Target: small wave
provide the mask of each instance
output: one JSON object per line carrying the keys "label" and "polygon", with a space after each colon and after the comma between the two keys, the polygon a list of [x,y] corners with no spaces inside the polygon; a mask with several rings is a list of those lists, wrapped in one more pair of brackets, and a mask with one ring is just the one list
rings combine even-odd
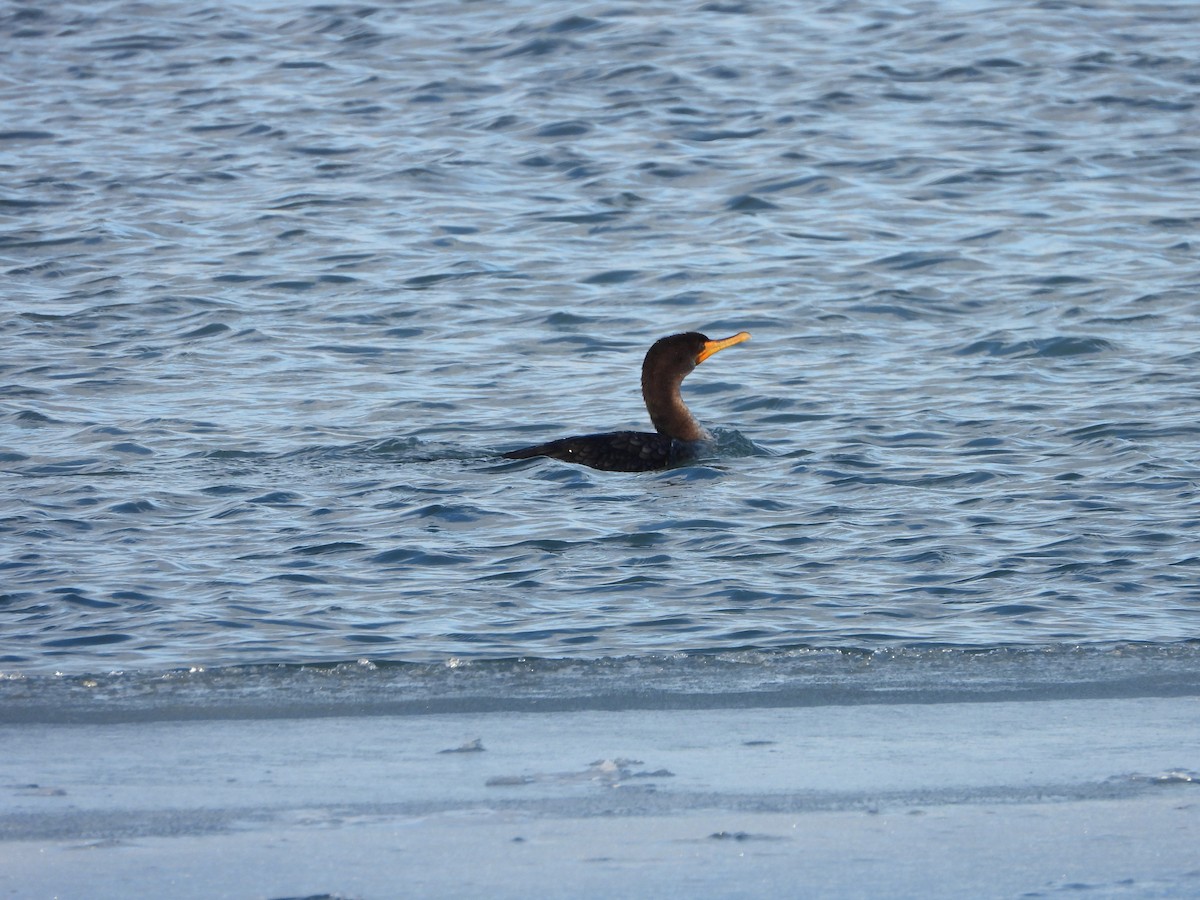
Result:
{"label": "small wave", "polygon": [[631,269],[621,269],[597,273],[583,278],[581,284],[600,285],[621,284],[636,279],[642,274],[639,270]]}
{"label": "small wave", "polygon": [[371,558],[371,562],[379,566],[428,567],[438,567],[464,565],[470,561],[467,557],[459,555],[441,554],[401,547],[379,553]]}
{"label": "small wave", "polygon": [[969,262],[966,258],[954,253],[934,253],[913,251],[901,253],[875,260],[870,265],[905,271],[922,269]]}
{"label": "small wave", "polygon": [[133,635],[122,633],[105,633],[69,638],[60,638],[44,640],[40,643],[44,648],[59,649],[65,649],[101,646],[122,643],[133,640]]}
{"label": "small wave", "polygon": [[305,556],[312,556],[336,554],[360,551],[370,549],[367,545],[353,541],[334,541],[318,544],[297,546],[291,549],[294,554]]}
{"label": "small wave", "polygon": [[48,131],[30,129],[28,130],[12,130],[0,131],[0,141],[37,141],[55,139],[57,135]]}
{"label": "small wave", "polygon": [[955,352],[959,355],[1013,356],[1027,358],[1059,358],[1109,352],[1115,349],[1115,344],[1105,338],[1082,336],[1057,336],[1047,338],[1016,341],[1009,341],[998,338],[992,338],[973,342]]}
{"label": "small wave", "polygon": [[749,194],[742,194],[730,199],[726,204],[727,209],[734,212],[753,213],[779,209],[778,205]]}

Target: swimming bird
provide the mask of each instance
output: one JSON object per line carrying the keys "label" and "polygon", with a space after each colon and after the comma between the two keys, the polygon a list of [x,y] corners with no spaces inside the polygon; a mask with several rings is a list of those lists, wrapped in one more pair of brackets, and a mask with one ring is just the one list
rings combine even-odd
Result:
{"label": "swimming bird", "polygon": [[643,362],[641,379],[643,398],[656,432],[621,431],[569,437],[504,453],[506,459],[521,459],[544,456],[608,471],[648,471],[660,469],[697,457],[713,439],[711,434],[695,419],[682,400],[680,389],[683,381],[698,365],[719,351],[749,339],[751,334],[743,331],[728,338],[713,340],[698,332],[688,332],[661,338],[651,346]]}

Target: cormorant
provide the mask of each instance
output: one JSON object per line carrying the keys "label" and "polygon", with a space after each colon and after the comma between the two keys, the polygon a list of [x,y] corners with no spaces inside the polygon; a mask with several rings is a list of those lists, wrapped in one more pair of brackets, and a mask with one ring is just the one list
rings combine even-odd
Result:
{"label": "cormorant", "polygon": [[610,471],[647,471],[665,468],[698,456],[713,438],[691,414],[682,400],[680,389],[682,381],[702,362],[721,350],[749,339],[751,334],[744,332],[719,340],[711,340],[698,332],[687,332],[662,338],[654,343],[645,356],[642,368],[642,390],[644,401],[657,433],[622,431],[569,437],[504,453],[505,458],[520,459],[544,456]]}

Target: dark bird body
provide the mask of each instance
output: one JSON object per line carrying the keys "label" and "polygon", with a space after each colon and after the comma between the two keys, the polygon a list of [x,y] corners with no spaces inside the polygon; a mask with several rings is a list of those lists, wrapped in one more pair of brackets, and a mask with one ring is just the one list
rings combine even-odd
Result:
{"label": "dark bird body", "polygon": [[689,332],[661,338],[647,352],[642,368],[642,390],[645,403],[656,432],[621,431],[569,437],[508,452],[505,458],[520,459],[544,456],[608,471],[647,471],[665,468],[698,456],[713,438],[692,415],[683,402],[680,389],[683,380],[700,363],[720,350],[749,339],[750,335],[744,332],[722,340],[711,340],[702,334]]}

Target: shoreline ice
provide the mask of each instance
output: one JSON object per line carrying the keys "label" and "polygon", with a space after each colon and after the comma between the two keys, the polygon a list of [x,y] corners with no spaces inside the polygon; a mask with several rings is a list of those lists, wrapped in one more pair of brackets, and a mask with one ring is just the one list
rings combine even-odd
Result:
{"label": "shoreline ice", "polygon": [[85,724],[31,723],[1,725],[0,864],[8,897],[285,897],[492,896],[747,896],[986,896],[1051,895],[1087,887],[1108,895],[1183,897],[1200,893],[1200,697],[1168,697],[664,710],[646,709],[238,719]]}

